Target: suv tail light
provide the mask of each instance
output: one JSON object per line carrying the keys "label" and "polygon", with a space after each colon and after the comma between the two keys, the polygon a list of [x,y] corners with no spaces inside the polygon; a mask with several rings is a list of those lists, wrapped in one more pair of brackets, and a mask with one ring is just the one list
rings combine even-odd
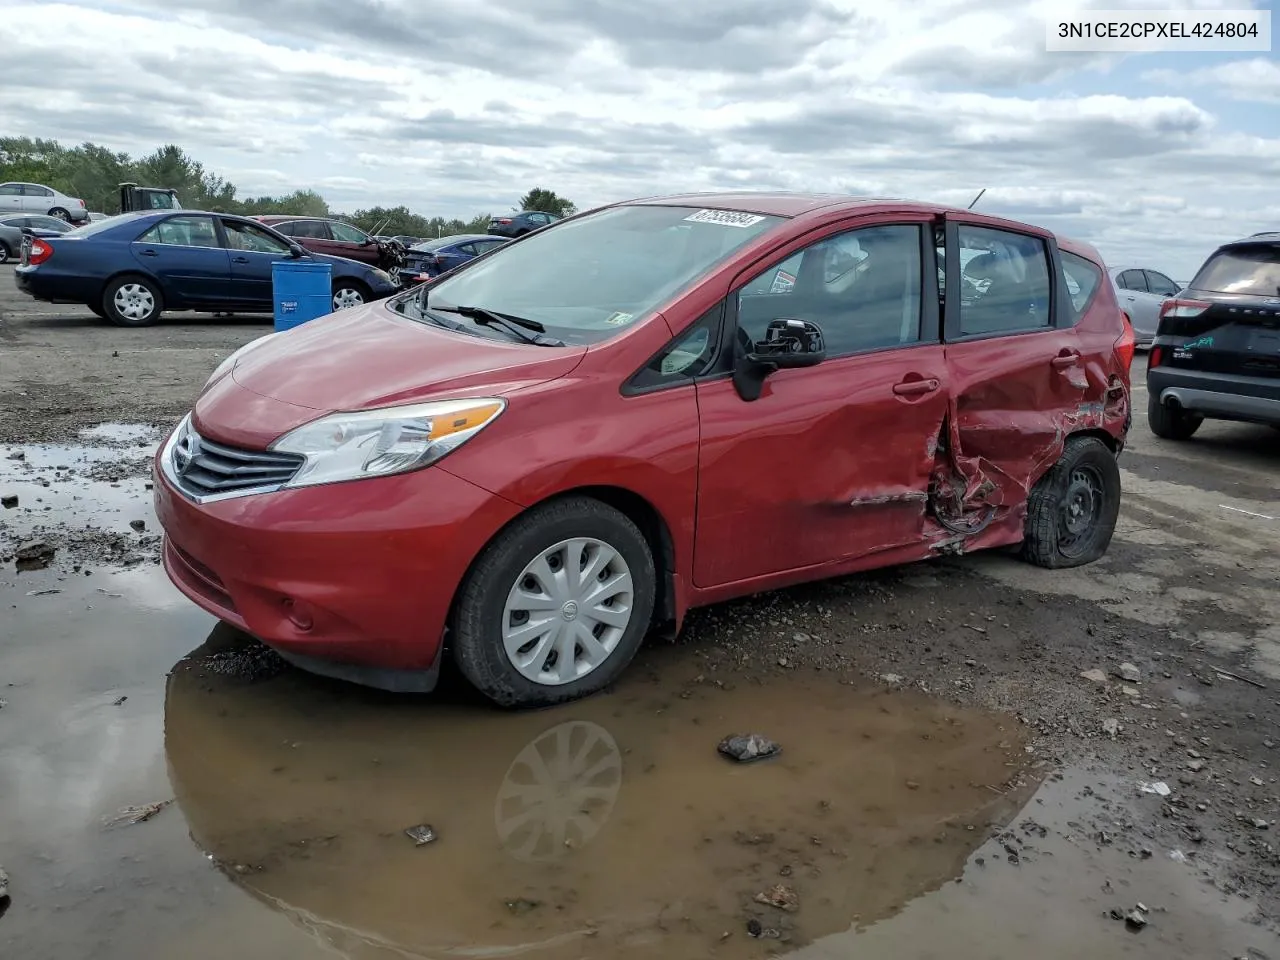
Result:
{"label": "suv tail light", "polygon": [[1125,312],[1121,311],[1123,330],[1115,345],[1115,351],[1122,364],[1126,374],[1130,371],[1136,347],[1136,338],[1129,315]]}
{"label": "suv tail light", "polygon": [[1160,319],[1167,317],[1185,319],[1193,318],[1198,316],[1210,307],[1211,303],[1199,300],[1185,299],[1168,299],[1162,304],[1160,312]]}
{"label": "suv tail light", "polygon": [[37,238],[32,241],[27,259],[27,263],[31,265],[39,265],[50,259],[54,251],[52,246],[41,239]]}
{"label": "suv tail light", "polygon": [[1148,368],[1156,367],[1160,365],[1163,358],[1163,351],[1161,346],[1153,346],[1150,351],[1148,359]]}

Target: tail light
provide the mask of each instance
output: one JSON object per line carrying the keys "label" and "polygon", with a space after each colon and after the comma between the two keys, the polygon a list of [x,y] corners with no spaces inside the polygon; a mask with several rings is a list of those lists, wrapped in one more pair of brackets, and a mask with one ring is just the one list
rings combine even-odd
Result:
{"label": "tail light", "polygon": [[79,199],[78,202],[80,207],[83,208],[86,206],[85,203],[83,199]]}
{"label": "tail light", "polygon": [[1163,349],[1159,346],[1153,346],[1149,354],[1148,361],[1148,368],[1158,367],[1162,363],[1163,357]]}
{"label": "tail light", "polygon": [[1121,311],[1123,330],[1115,345],[1115,351],[1127,374],[1130,371],[1136,347],[1136,337],[1128,313]]}
{"label": "tail light", "polygon": [[1197,317],[1212,305],[1208,302],[1190,299],[1175,299],[1165,300],[1161,307],[1160,318],[1187,319]]}
{"label": "tail light", "polygon": [[33,265],[39,265],[50,259],[54,251],[52,246],[41,239],[36,238],[31,244],[27,260],[28,264]]}
{"label": "tail light", "polygon": [[508,224],[512,222],[512,218],[499,218],[495,221],[500,224]]}

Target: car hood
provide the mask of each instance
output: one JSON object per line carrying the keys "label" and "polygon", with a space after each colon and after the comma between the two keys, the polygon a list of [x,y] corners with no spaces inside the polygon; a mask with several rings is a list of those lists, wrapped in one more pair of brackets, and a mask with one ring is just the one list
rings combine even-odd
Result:
{"label": "car hood", "polygon": [[552,348],[505,342],[456,332],[413,321],[392,312],[381,302],[316,319],[271,338],[239,359],[229,373],[204,390],[195,407],[196,427],[230,443],[257,446],[325,413],[378,408],[441,398],[481,395],[502,395],[564,376],[575,368],[587,351],[585,347]]}

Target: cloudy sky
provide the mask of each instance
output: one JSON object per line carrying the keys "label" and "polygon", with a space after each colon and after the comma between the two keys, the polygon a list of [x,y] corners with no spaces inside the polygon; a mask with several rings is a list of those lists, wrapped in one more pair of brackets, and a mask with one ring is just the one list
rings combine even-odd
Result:
{"label": "cloudy sky", "polygon": [[1045,18],[1076,9],[1274,9],[1276,0],[1103,0],[909,0],[474,0],[466,3],[378,0],[4,0],[0,133],[97,142],[139,154],[174,141],[238,186],[242,195],[316,188],[338,209],[402,203],[426,215],[465,216],[508,209],[530,186],[548,187],[584,206],[636,196],[703,189],[796,189],[897,196],[967,205],[981,187],[989,189],[979,208],[1035,222],[1096,244],[1112,264],[1141,262],[1186,280],[1217,241],[1280,225],[1280,59],[1273,53],[1100,55],[1045,52]]}

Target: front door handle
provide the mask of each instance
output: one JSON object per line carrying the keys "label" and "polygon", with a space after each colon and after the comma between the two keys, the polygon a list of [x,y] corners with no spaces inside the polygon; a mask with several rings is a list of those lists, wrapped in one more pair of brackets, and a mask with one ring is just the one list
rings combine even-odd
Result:
{"label": "front door handle", "polygon": [[1079,362],[1080,354],[1073,352],[1066,352],[1056,357],[1051,361],[1052,365],[1055,369],[1065,369],[1075,365]]}
{"label": "front door handle", "polygon": [[158,252],[153,249],[145,249],[140,252],[140,256],[154,257],[158,256]]}
{"label": "front door handle", "polygon": [[1125,298],[1129,301],[1132,302],[1136,300],[1136,297],[1133,295],[1129,295]]}
{"label": "front door handle", "polygon": [[249,258],[242,256],[238,256],[233,258],[232,257],[232,262],[246,264],[250,262]]}
{"label": "front door handle", "polygon": [[899,396],[918,396],[936,391],[941,383],[936,379],[919,379],[903,381],[894,385],[893,392]]}

